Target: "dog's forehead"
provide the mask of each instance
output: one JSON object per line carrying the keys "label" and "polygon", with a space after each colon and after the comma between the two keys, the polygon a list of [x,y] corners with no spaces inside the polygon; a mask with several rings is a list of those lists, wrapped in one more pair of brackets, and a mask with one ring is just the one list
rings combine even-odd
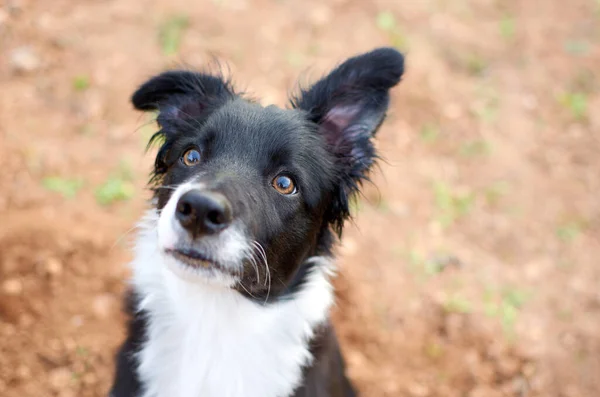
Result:
{"label": "dog's forehead", "polygon": [[219,133],[221,138],[246,144],[251,143],[255,146],[260,143],[265,148],[271,148],[300,145],[307,137],[314,136],[313,131],[308,127],[308,123],[303,114],[296,110],[282,109],[273,105],[265,107],[242,99],[235,99],[222,107],[210,117],[206,127]]}
{"label": "dog's forehead", "polygon": [[315,199],[319,194],[316,190],[326,187],[333,180],[333,160],[326,148],[325,140],[320,135],[317,128],[309,122],[302,111],[291,109],[282,109],[275,106],[262,107],[261,105],[238,99],[225,105],[213,113],[204,126],[205,131],[210,132],[211,140],[209,147],[212,167],[241,167],[249,172],[258,174],[275,172],[283,168],[294,173],[297,178],[311,184],[311,188],[305,188],[305,197]]}

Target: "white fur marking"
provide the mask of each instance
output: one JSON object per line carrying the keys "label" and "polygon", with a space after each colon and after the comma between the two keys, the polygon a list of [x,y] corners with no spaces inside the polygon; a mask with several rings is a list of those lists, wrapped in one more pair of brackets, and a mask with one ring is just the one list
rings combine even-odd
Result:
{"label": "white fur marking", "polygon": [[[175,219],[175,213],[178,202],[182,195],[193,189],[203,190],[204,186],[198,183],[188,182],[179,186],[174,192],[158,217],[156,226],[157,238],[157,251],[162,255],[162,259],[169,269],[180,277],[191,282],[207,282],[230,287],[235,284],[236,280],[233,276],[218,272],[213,269],[195,269],[183,264],[171,256],[161,254],[166,250],[175,248],[183,243],[191,244],[189,236]],[[201,244],[203,249],[211,253],[214,259],[224,266],[236,271],[243,259],[247,256],[251,246],[246,240],[240,226],[235,223],[217,235],[204,237]],[[157,217],[150,215],[145,218],[149,226],[148,221]]]}
{"label": "white fur marking", "polygon": [[301,382],[302,368],[313,360],[307,346],[316,326],[325,321],[334,298],[329,278],[329,259],[322,257],[311,258],[323,262],[312,271],[305,286],[290,300],[262,306],[247,299],[234,290],[220,285],[208,283],[195,283],[175,275],[167,267],[164,255],[160,252],[156,229],[158,215],[153,211],[146,217],[135,251],[133,284],[142,298],[141,307],[149,313],[148,339],[139,355],[139,376],[145,388],[142,397],[289,397]]}

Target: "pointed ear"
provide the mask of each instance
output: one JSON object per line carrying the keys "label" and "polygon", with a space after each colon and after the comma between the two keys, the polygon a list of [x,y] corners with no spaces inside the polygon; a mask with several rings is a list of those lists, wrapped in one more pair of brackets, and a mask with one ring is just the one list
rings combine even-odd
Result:
{"label": "pointed ear", "polygon": [[306,111],[310,120],[317,124],[334,154],[347,162],[353,162],[358,171],[365,171],[371,164],[374,153],[370,141],[384,119],[389,104],[389,90],[399,83],[404,70],[404,56],[393,48],[381,48],[349,59],[342,64],[307,90],[302,90],[299,96],[292,99],[292,106]]}
{"label": "pointed ear", "polygon": [[331,221],[339,232],[345,218],[349,216],[349,197],[357,191],[362,180],[366,178],[369,170],[376,158],[375,150],[371,140],[384,119],[389,103],[389,90],[398,84],[404,71],[404,56],[393,48],[380,48],[347,60],[307,90],[302,90],[298,96],[292,99],[292,106],[305,111],[312,122],[316,123],[320,132],[325,138],[331,152],[335,155],[341,179],[340,185],[333,211]]}
{"label": "pointed ear", "polygon": [[160,111],[158,122],[165,120],[182,119],[199,116],[206,111],[222,104],[226,101],[233,98],[235,94],[229,82],[219,76],[188,71],[168,71],[154,77],[141,85],[133,95],[131,101],[136,109],[146,111]]}

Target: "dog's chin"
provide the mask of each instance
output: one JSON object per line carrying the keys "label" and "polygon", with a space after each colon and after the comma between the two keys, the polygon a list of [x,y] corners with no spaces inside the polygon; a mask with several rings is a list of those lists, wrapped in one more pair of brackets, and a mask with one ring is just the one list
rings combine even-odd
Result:
{"label": "dog's chin", "polygon": [[193,249],[165,249],[164,252],[167,260],[166,262],[169,270],[185,281],[196,283],[205,283],[227,287],[232,287],[239,280],[240,276],[235,270],[216,261],[210,259],[205,255]]}

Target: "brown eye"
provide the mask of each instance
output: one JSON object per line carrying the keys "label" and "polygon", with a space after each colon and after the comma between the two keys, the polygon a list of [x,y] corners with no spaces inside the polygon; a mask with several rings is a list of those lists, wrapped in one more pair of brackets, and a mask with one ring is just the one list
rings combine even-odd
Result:
{"label": "brown eye", "polygon": [[201,156],[199,151],[195,149],[188,149],[184,154],[182,158],[182,162],[187,166],[189,167],[197,165],[200,162]]}
{"label": "brown eye", "polygon": [[284,175],[280,175],[275,177],[272,182],[272,186],[280,193],[286,195],[291,195],[296,193],[297,189],[293,180],[288,176]]}

